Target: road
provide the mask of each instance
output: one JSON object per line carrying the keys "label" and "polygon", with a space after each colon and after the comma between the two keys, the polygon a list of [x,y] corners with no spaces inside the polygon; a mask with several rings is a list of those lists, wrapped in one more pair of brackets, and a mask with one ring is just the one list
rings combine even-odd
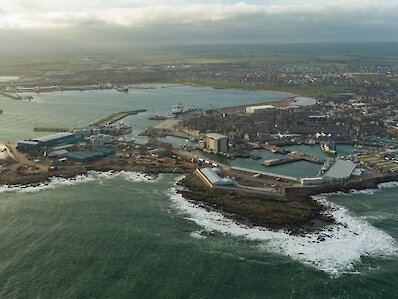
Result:
{"label": "road", "polygon": [[40,165],[28,159],[25,154],[22,153],[16,150],[16,145],[15,145],[8,143],[0,143],[0,148],[5,148],[7,153],[9,157],[17,163],[21,165],[25,165],[29,167],[39,167],[40,170],[46,171],[47,167],[43,165]]}

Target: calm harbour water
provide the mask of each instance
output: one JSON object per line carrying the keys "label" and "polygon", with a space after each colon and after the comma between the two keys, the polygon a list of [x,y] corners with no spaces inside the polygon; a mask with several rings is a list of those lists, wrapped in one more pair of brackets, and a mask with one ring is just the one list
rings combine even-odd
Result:
{"label": "calm harbour water", "polygon": [[[268,298],[395,298],[398,291],[398,260],[397,255],[398,221],[397,184],[386,184],[376,191],[365,191],[318,197],[335,208],[334,215],[344,226],[331,227],[325,242],[318,243],[315,235],[295,237],[288,234],[241,226],[214,212],[209,212],[185,200],[175,193],[176,175],[163,175],[154,181],[135,173],[105,174],[91,173],[86,177],[80,177],[72,181],[54,179],[50,184],[36,187],[0,187],[0,298],[87,298],[111,297],[116,298]],[[16,102],[0,97],[0,108],[5,111],[0,117],[0,140],[14,140],[35,136],[32,126],[75,126],[84,125],[108,113],[126,109],[148,108],[148,113],[128,118],[136,132],[156,122],[146,120],[150,114],[161,113],[175,103],[196,104],[205,109],[211,104],[217,107],[274,100],[283,97],[278,94],[204,88],[177,87],[132,91],[127,94],[110,91],[49,93],[36,96],[34,102]]]}

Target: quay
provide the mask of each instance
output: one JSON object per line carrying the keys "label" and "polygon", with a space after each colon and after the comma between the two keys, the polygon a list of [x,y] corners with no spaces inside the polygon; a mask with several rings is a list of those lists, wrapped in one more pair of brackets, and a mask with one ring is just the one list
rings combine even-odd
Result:
{"label": "quay", "polygon": [[262,165],[267,167],[281,165],[291,163],[302,160],[301,158],[297,157],[286,157],[288,158],[284,158],[276,159],[266,160],[261,163]]}
{"label": "quay", "polygon": [[[130,115],[134,115],[139,113],[146,112],[145,108],[140,110],[127,111],[115,113],[100,119],[89,125],[105,126],[104,125],[112,124]],[[45,127],[35,127],[34,130],[36,132],[72,132],[76,129],[74,128],[65,128]]]}
{"label": "quay", "polygon": [[292,159],[297,159],[297,161],[302,160],[313,163],[320,164],[324,164],[326,161],[326,159],[321,159],[299,152],[291,152],[287,154],[289,155],[287,156],[294,158]]}
{"label": "quay", "polygon": [[276,159],[265,160],[262,164],[263,165],[268,167],[273,166],[281,165],[300,161],[305,161],[318,164],[324,164],[326,160],[325,159],[321,159],[308,155],[304,155],[306,154],[296,152],[294,153],[290,152],[289,154],[288,152],[288,157]]}
{"label": "quay", "polygon": [[283,148],[277,147],[279,146],[269,145],[263,145],[262,148],[269,151],[273,153],[277,153],[286,154],[287,152],[287,150]]}
{"label": "quay", "polygon": [[268,172],[260,171],[246,168],[240,167],[231,167],[232,170],[255,174],[259,174],[265,176],[273,178],[280,178],[289,181],[299,182],[300,180],[299,178],[285,175]]}
{"label": "quay", "polygon": [[121,112],[115,113],[108,116],[100,119],[91,124],[92,125],[105,125],[112,124],[126,117],[131,115],[135,115],[147,111],[146,109],[142,109],[140,110],[136,110]]}
{"label": "quay", "polygon": [[0,91],[0,95],[2,95],[11,99],[16,100],[22,100],[21,97],[12,95],[3,91]]}
{"label": "quay", "polygon": [[34,130],[36,132],[73,132],[73,129],[69,128],[59,128],[43,127],[35,127]]}

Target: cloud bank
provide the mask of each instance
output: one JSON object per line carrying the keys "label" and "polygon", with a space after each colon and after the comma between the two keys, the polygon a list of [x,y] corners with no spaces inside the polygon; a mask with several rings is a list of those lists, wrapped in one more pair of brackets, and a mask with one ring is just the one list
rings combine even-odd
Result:
{"label": "cloud bank", "polygon": [[[323,1],[279,0],[269,1],[265,5],[258,1],[234,3],[223,1],[213,5],[210,1],[193,2],[189,1],[149,1],[129,1],[125,0],[105,1],[79,1],[75,0],[63,1],[54,1],[2,0],[0,11],[0,38],[10,39],[15,43],[21,43],[23,38],[34,36],[46,43],[55,39],[60,42],[64,39],[76,44],[89,46],[95,42],[99,48],[113,43],[117,45],[132,45],[137,43],[154,44],[236,43],[289,42],[361,41],[397,41],[398,23],[397,17],[398,5],[395,1],[354,0],[348,1]],[[93,42],[83,41],[83,39],[91,36]]]}

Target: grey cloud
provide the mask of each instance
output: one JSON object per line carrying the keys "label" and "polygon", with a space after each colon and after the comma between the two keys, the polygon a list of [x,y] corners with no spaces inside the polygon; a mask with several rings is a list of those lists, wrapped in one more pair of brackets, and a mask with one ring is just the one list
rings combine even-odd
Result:
{"label": "grey cloud", "polygon": [[236,43],[292,43],[321,42],[398,41],[398,24],[395,11],[377,11],[362,9],[354,13],[350,10],[337,9],[317,12],[309,11],[290,11],[282,13],[272,13],[256,12],[248,14],[239,14],[224,18],[210,20],[198,18],[182,25],[176,20],[170,19],[166,22],[150,22],[144,26],[123,26],[88,15],[76,19],[72,27],[53,29],[20,29],[0,30],[0,38],[3,42],[0,50],[0,54],[29,51],[34,52],[97,50],[114,50],[127,49],[133,47],[187,44]]}

